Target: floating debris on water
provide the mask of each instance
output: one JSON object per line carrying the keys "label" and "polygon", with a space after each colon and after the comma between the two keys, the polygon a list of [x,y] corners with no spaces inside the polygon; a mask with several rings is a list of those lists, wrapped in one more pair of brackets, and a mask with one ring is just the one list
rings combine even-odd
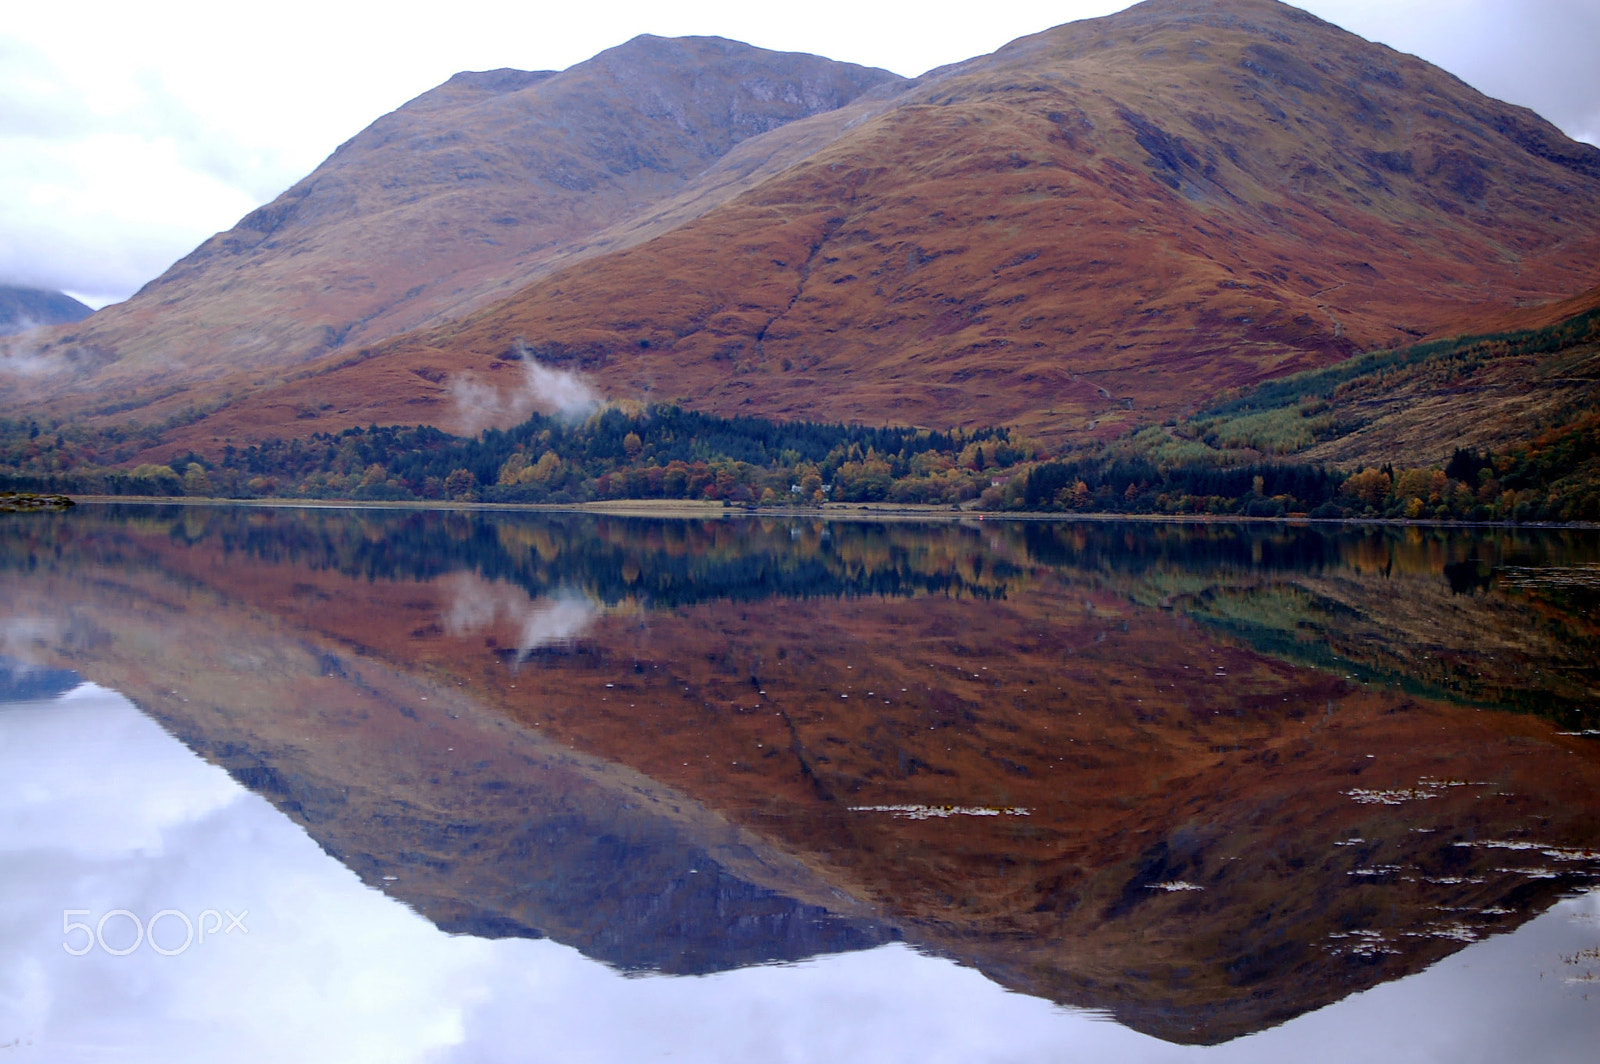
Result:
{"label": "floating debris on water", "polygon": [[1578,862],[1583,861],[1600,861],[1600,850],[1564,847],[1538,842],[1514,840],[1482,840],[1480,841],[1458,841],[1451,844],[1456,847],[1467,848],[1476,847],[1486,849],[1532,852],[1536,852],[1554,860]]}
{"label": "floating debris on water", "polygon": [[1414,931],[1405,932],[1406,937],[1419,938],[1439,938],[1466,943],[1477,941],[1481,936],[1479,931],[1467,925],[1460,923],[1433,927],[1420,932]]}
{"label": "floating debris on water", "polygon": [[1563,861],[1600,861],[1600,851],[1594,850],[1559,848],[1548,848],[1540,851],[1544,856]]}
{"label": "floating debris on water", "polygon": [[1334,956],[1347,955],[1370,957],[1382,954],[1400,955],[1401,951],[1391,947],[1383,933],[1365,929],[1357,929],[1347,932],[1330,932],[1328,938],[1342,944],[1323,947]]}
{"label": "floating debris on water", "polygon": [[919,820],[934,818],[947,818],[951,816],[1030,816],[1030,810],[1018,807],[971,807],[952,805],[933,806],[910,804],[859,806],[848,807],[850,812],[886,812],[900,818]]}
{"label": "floating debris on water", "polygon": [[1496,576],[1512,587],[1563,587],[1600,588],[1600,565],[1579,565],[1573,566],[1529,567],[1503,566],[1496,569]]}
{"label": "floating debris on water", "polygon": [[1390,806],[1398,806],[1407,801],[1431,799],[1439,797],[1436,793],[1412,788],[1404,789],[1380,790],[1359,788],[1340,792],[1361,804],[1380,804]]}
{"label": "floating debris on water", "polygon": [[1402,866],[1396,865],[1377,865],[1358,869],[1348,870],[1347,875],[1368,877],[1392,875],[1400,871]]}
{"label": "floating debris on water", "polygon": [[1205,887],[1180,880],[1146,884],[1146,889],[1159,890],[1170,892],[1203,891]]}

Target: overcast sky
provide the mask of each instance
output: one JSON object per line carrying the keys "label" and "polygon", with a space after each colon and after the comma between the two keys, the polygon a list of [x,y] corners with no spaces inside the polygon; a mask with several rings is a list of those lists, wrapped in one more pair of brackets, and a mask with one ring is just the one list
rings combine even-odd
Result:
{"label": "overcast sky", "polygon": [[[458,0],[448,7],[397,0],[384,5],[333,0],[280,0],[270,5],[228,5],[209,0],[86,0],[69,6],[12,4],[0,29],[0,281],[66,290],[95,305],[124,298],[207,237],[282,191],[370,121],[465,68],[562,69],[640,33],[720,35],[775,49],[812,52],[910,75],[992,50],[1018,36],[1129,6],[1118,0],[1011,0],[1006,4],[886,3],[881,0],[816,0],[803,6],[710,0],[552,4],[541,0]],[[1302,6],[1353,31],[1430,60],[1493,96],[1534,108],[1574,137],[1600,144],[1600,4],[1593,0],[1305,0]]]}

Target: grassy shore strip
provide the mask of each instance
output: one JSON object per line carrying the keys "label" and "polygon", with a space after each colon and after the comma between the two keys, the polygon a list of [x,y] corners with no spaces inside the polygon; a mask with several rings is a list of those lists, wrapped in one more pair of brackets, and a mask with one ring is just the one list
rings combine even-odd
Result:
{"label": "grassy shore strip", "polygon": [[991,522],[1073,523],[1078,522],[1110,523],[1121,522],[1200,525],[1257,524],[1293,526],[1317,526],[1600,530],[1598,522],[1469,522],[1453,520],[1386,518],[1180,514],[1154,514],[1059,512],[1000,512],[943,506],[882,503],[852,503],[803,508],[748,508],[695,500],[620,500],[567,504],[478,503],[435,500],[372,500],[252,499],[100,495],[76,497],[79,504],[177,505],[207,507],[234,506],[273,508],[473,511],[516,513],[581,513],[623,517],[693,519],[698,520],[767,517],[826,519],[830,521]]}
{"label": "grassy shore strip", "polygon": [[19,492],[0,492],[0,512],[8,513],[55,512],[68,510],[75,505],[75,500],[66,495]]}

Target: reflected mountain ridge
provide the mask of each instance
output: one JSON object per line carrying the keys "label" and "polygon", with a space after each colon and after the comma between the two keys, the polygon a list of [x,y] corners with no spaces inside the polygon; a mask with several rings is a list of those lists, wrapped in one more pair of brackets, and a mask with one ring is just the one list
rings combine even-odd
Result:
{"label": "reflected mountain ridge", "polygon": [[[1223,1042],[1424,967],[1474,939],[1508,930],[1600,875],[1592,794],[1600,793],[1600,750],[1568,725],[1592,718],[1593,621],[1580,590],[1501,580],[1503,570],[1583,569],[1597,554],[1593,537],[1211,526],[1002,524],[926,526],[755,520],[680,523],[577,516],[99,507],[4,528],[0,576],[19,616],[47,617],[25,650],[128,694],[174,734],[301,823],[328,853],[453,933],[554,937],[627,971],[705,972],[903,940],[973,966],[1014,989],[1106,1013],[1172,1042]],[[1509,690],[1518,676],[1557,707],[1540,717],[1480,711],[1479,693]],[[1447,651],[1466,662],[1473,641],[1497,654],[1473,689],[1435,663]],[[1460,591],[1444,567],[1472,562],[1488,582]]]}
{"label": "reflected mountain ridge", "polygon": [[[827,907],[804,899],[823,892],[796,869],[770,867],[784,863],[704,812],[696,814],[682,796],[672,795],[535,743],[505,757],[478,758],[467,773],[458,768],[410,781],[403,795],[354,786],[349,773],[332,775],[317,760],[186,729],[176,737],[307,828],[323,849],[371,885],[401,899],[445,932],[488,938],[554,938],[622,971],[690,975],[867,948],[900,939],[898,930],[840,897]],[[171,714],[154,714],[169,726],[183,722]],[[671,814],[651,806],[672,804]]]}

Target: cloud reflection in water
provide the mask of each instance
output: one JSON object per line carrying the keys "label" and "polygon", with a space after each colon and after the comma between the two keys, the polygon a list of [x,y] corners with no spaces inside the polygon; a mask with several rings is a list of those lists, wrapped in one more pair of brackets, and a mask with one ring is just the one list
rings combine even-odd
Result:
{"label": "cloud reflection in water", "polygon": [[441,583],[449,586],[449,604],[443,616],[443,628],[451,636],[460,636],[506,624],[516,630],[517,662],[524,661],[536,649],[567,644],[585,632],[602,612],[602,608],[576,591],[557,595],[552,598],[535,600],[521,587],[502,581],[488,581],[473,573],[460,572],[441,578]]}

